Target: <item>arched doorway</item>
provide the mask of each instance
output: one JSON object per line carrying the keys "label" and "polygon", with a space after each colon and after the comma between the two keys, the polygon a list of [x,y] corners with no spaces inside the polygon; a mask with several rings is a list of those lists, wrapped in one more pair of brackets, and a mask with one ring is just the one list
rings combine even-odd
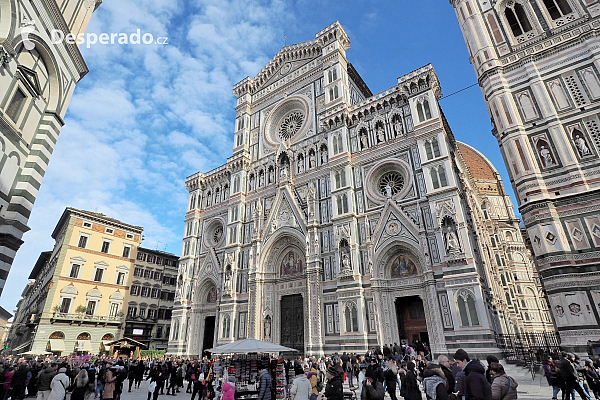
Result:
{"label": "arched doorway", "polygon": [[202,348],[201,350],[203,355],[206,350],[214,347],[216,320],[216,310],[218,295],[216,287],[211,283],[205,288],[203,301],[205,305],[207,313],[202,315],[204,327],[203,331]]}

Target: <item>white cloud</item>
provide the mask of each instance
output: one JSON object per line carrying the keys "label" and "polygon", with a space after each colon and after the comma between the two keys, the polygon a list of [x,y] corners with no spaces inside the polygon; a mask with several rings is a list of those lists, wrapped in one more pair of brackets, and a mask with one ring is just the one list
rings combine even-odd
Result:
{"label": "white cloud", "polygon": [[70,206],[100,212],[128,223],[145,227],[145,245],[180,254],[184,214],[188,197],[184,185],[185,178],[199,170],[206,171],[224,163],[231,154],[235,103],[232,93],[233,85],[248,75],[255,75],[278,50],[272,43],[282,43],[283,23],[295,23],[281,0],[212,0],[189,2],[178,0],[121,0],[117,2],[104,2],[93,17],[87,32],[130,33],[138,30],[169,38],[169,45],[97,45],[81,48],[90,70],[75,92],[58,142],[30,219],[31,231],[24,236],[25,243],[17,255],[1,300],[4,308],[13,309],[25,284],[30,271],[41,252],[52,248],[53,242],[50,235],[65,207]]}

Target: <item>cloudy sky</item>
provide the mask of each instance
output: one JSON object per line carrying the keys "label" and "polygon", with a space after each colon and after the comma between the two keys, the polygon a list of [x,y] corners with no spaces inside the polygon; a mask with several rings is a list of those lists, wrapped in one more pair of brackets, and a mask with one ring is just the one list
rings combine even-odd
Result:
{"label": "cloudy sky", "polygon": [[[53,248],[51,233],[65,207],[70,206],[98,212],[145,228],[144,246],[180,254],[187,194],[184,185],[185,178],[198,171],[207,171],[224,163],[231,154],[235,103],[231,87],[246,76],[255,76],[283,45],[312,40],[317,32],[338,19],[352,39],[348,57],[375,94],[395,85],[397,77],[432,62],[446,95],[472,85],[476,80],[454,12],[448,1],[440,0],[148,0],[105,0],[92,19],[88,32],[125,33],[140,32],[168,38],[168,45],[95,45],[81,49],[91,71],[78,85],[29,222],[31,229],[24,237],[25,243],[18,253],[0,300],[0,305],[10,311],[14,309],[33,266],[41,252]],[[440,101],[457,139],[476,146],[498,167],[506,184],[510,186],[479,88],[475,87]]]}

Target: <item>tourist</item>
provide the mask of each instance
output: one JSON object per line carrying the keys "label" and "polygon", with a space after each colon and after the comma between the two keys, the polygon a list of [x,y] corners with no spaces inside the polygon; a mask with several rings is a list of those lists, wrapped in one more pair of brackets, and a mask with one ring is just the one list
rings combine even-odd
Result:
{"label": "tourist", "polygon": [[593,364],[592,360],[586,359],[584,366],[584,374],[591,393],[593,393],[596,399],[600,399],[600,378]]}
{"label": "tourist", "polygon": [[68,368],[62,367],[58,369],[58,372],[53,378],[50,385],[51,390],[48,400],[64,400],[70,383],[70,379],[66,374]]}
{"label": "tourist", "polygon": [[334,366],[330,366],[327,370],[327,383],[324,394],[321,400],[343,400],[343,379],[342,377]]}
{"label": "tourist", "polygon": [[405,375],[404,379],[401,383],[400,395],[406,400],[422,400],[422,395],[420,391],[419,386],[415,372],[415,365],[411,360],[407,364],[407,371]]}
{"label": "tourist", "polygon": [[487,355],[486,360],[488,364],[485,374],[486,378],[490,384],[491,384],[494,378],[493,372],[491,370],[491,364],[494,363],[499,363],[499,362],[498,358],[492,355]]}
{"label": "tourist", "polygon": [[517,400],[517,389],[518,383],[511,377],[506,374],[503,367],[500,363],[494,362],[490,366],[493,376],[493,381],[491,387],[493,400]]}
{"label": "tourist", "polygon": [[548,356],[545,365],[543,366],[544,374],[547,380],[549,386],[553,388],[552,400],[557,400],[557,396],[561,388],[561,384],[559,379],[557,375],[558,370],[551,356]]}
{"label": "tourist", "polygon": [[361,400],[384,400],[385,394],[385,389],[382,382],[379,381],[377,377],[375,369],[367,370],[365,382],[362,389],[361,396]]}
{"label": "tourist", "polygon": [[397,400],[396,393],[396,386],[398,378],[398,369],[396,365],[394,360],[389,359],[386,363],[387,367],[386,371],[384,372],[385,386],[387,391],[390,396],[391,400]]}
{"label": "tourist", "polygon": [[235,400],[235,384],[236,380],[235,376],[231,375],[232,376],[228,376],[227,382],[224,383],[222,387],[223,391],[223,393],[222,400]]}
{"label": "tourist", "polygon": [[423,373],[423,388],[427,399],[440,400],[456,400],[456,395],[452,393],[449,395],[447,391],[448,387],[448,383],[444,373],[439,365],[434,363],[429,363]]}
{"label": "tourist", "polygon": [[14,368],[13,366],[9,366],[5,374],[5,378],[3,386],[4,391],[4,395],[3,399],[8,400],[12,393],[12,382],[11,384],[14,374]]}
{"label": "tourist", "polygon": [[438,363],[446,379],[447,383],[447,394],[454,393],[455,385],[455,379],[453,374],[451,370],[451,366],[450,361],[448,357],[444,355],[440,355],[438,358]]}
{"label": "tourist", "polygon": [[56,370],[56,364],[49,365],[44,363],[44,367],[38,375],[37,380],[38,387],[37,400],[48,400],[50,393],[50,385],[52,380],[57,373]]}
{"label": "tourist", "polygon": [[[114,393],[117,379],[116,374],[116,368],[113,366],[106,370],[104,377],[104,390],[103,399],[114,399]],[[50,399],[53,400],[55,399]]]}
{"label": "tourist", "polygon": [[71,400],[85,400],[86,394],[88,390],[89,377],[86,369],[82,368],[76,376],[73,384],[69,390],[72,390]]}
{"label": "tourist", "polygon": [[561,356],[562,357],[558,365],[558,378],[564,382],[565,390],[563,393],[563,397],[567,397],[570,393],[573,397],[576,391],[584,400],[591,400],[591,398],[587,392],[583,389],[578,380],[578,374],[569,354],[562,351]]}
{"label": "tourist", "polygon": [[200,400],[201,400],[204,387],[203,383],[204,379],[204,373],[200,373],[194,381],[192,387],[192,393],[191,400],[195,400],[196,396],[197,395],[198,395]]}
{"label": "tourist", "polygon": [[25,362],[21,362],[18,366],[14,373],[11,383],[12,385],[12,400],[23,400],[25,396],[25,391],[27,383],[28,376],[29,370],[28,366]]}
{"label": "tourist", "polygon": [[377,380],[383,384],[385,380],[383,373],[383,369],[381,367],[379,363],[379,360],[376,355],[371,355],[370,360],[370,364],[367,368],[367,373],[368,375],[369,371],[373,371],[373,375],[375,378]]}
{"label": "tourist", "polygon": [[491,386],[485,377],[485,369],[481,363],[476,359],[470,360],[470,359],[466,351],[462,349],[459,349],[455,352],[454,357],[457,363],[462,369],[464,373],[464,383],[461,388],[457,383],[456,388],[460,395],[464,395],[467,400],[492,400]]}
{"label": "tourist", "polygon": [[295,375],[290,392],[292,400],[308,400],[312,393],[312,387],[311,383],[306,376],[303,369],[300,365],[296,365],[294,369]]}
{"label": "tourist", "polygon": [[259,393],[258,400],[271,400],[272,379],[267,369],[263,369],[260,374]]}
{"label": "tourist", "polygon": [[307,377],[310,382],[311,386],[311,393],[310,400],[317,400],[322,384],[322,381],[320,380],[319,373],[316,368],[317,364],[316,362],[313,362]]}

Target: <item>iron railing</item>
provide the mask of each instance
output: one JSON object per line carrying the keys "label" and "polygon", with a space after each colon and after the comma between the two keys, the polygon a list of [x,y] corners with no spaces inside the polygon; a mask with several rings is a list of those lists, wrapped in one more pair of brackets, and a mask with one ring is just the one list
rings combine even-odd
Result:
{"label": "iron railing", "polygon": [[529,363],[533,361],[543,363],[545,356],[557,354],[560,350],[560,335],[556,332],[537,332],[535,333],[527,333],[519,335],[513,334],[495,334],[497,346],[501,349],[504,359],[508,361],[519,362],[525,362]]}

